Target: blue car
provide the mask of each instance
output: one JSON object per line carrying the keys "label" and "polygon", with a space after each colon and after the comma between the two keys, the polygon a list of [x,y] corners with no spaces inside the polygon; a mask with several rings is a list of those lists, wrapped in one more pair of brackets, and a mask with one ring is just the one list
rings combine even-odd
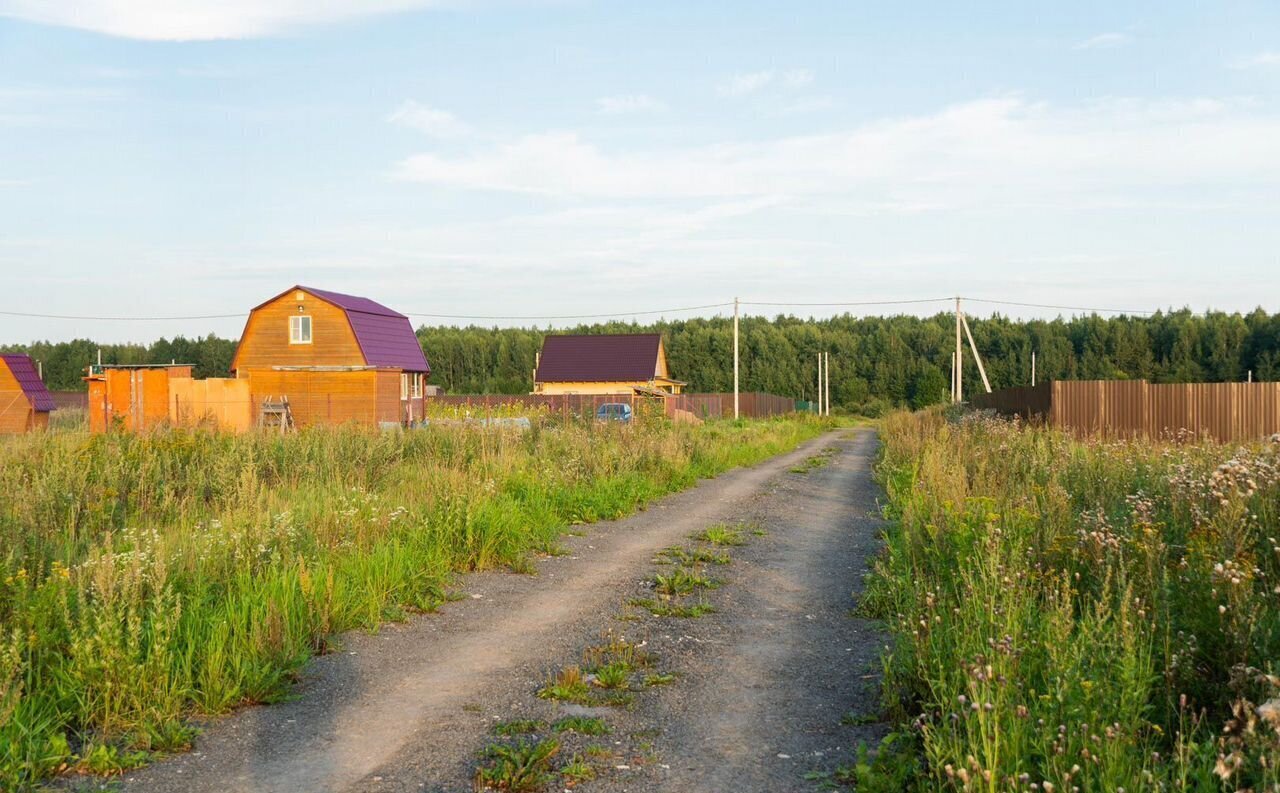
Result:
{"label": "blue car", "polygon": [[632,418],[632,408],[630,404],[624,403],[604,403],[599,406],[596,411],[596,419],[599,421],[614,421],[629,422]]}

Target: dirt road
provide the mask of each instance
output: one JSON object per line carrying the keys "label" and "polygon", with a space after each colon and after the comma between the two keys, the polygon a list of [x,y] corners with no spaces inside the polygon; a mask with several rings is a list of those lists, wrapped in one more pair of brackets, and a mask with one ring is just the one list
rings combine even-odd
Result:
{"label": "dirt road", "polygon": [[[587,527],[583,536],[565,538],[568,555],[540,559],[538,576],[492,573],[470,575],[461,582],[468,597],[428,616],[386,627],[378,635],[349,634],[338,651],[311,665],[291,702],[247,710],[209,725],[192,751],[132,774],[122,784],[128,792],[468,791],[480,752],[497,722],[517,718],[552,719],[570,712],[604,716],[612,731],[591,748],[597,778],[579,787],[587,791],[779,791],[815,789],[803,776],[850,761],[858,740],[879,737],[876,724],[842,725],[846,713],[859,723],[876,712],[878,655],[883,643],[875,625],[852,615],[852,595],[878,545],[870,464],[877,440],[868,430],[830,434],[753,468],[736,470],[663,500],[632,518]],[[724,584],[704,597],[718,611],[696,619],[638,617],[626,601],[651,592],[655,553],[719,522],[742,526],[746,545],[728,549],[734,561],[715,571]],[[572,664],[606,631],[621,632],[657,655],[671,683],[639,689],[627,708],[587,708],[536,699],[535,692],[561,665]],[[825,450],[824,463],[800,473],[790,470]]]}

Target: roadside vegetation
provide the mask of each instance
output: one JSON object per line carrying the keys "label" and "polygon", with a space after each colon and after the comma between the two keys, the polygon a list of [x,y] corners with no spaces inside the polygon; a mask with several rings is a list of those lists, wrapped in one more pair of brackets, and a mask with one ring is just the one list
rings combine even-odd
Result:
{"label": "roadside vegetation", "polygon": [[865,593],[863,609],[886,620],[895,637],[885,663],[885,694],[905,726],[876,756],[849,770],[847,781],[862,790],[913,777],[916,789],[1005,791],[1280,790],[1280,443],[1238,448],[1196,443],[1076,441],[1064,434],[975,415],[961,416],[932,412],[893,415],[883,423],[884,457],[879,468],[889,499],[888,549]]}
{"label": "roadside vegetation", "polygon": [[[662,495],[735,466],[751,464],[793,447],[828,426],[810,417],[766,421],[715,422],[695,427],[656,422],[630,426],[535,423],[525,432],[451,424],[408,433],[380,433],[351,428],[303,431],[294,435],[227,435],[196,431],[96,435],[73,431],[20,436],[0,444],[0,790],[20,790],[67,769],[115,774],[191,743],[190,717],[286,697],[294,675],[311,656],[326,651],[335,634],[434,609],[446,599],[453,573],[502,566],[531,571],[530,554],[557,552],[556,538],[571,525],[619,517]],[[556,748],[542,742],[495,760],[523,780],[540,779]],[[589,664],[593,679],[621,694],[636,671],[609,663]]]}

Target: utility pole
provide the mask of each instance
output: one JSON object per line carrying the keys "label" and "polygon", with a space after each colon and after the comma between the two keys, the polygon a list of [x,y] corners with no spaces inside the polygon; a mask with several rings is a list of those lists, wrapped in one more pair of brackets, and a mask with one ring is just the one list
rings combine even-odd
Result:
{"label": "utility pole", "polygon": [[825,380],[824,389],[825,415],[830,416],[830,367],[829,352],[824,352],[824,372]]}
{"label": "utility pole", "polygon": [[954,352],[952,352],[950,358],[951,362],[950,375],[950,394],[953,404],[956,400],[955,397],[956,375],[956,357]]}
{"label": "utility pole", "polygon": [[820,351],[817,356],[817,397],[818,415],[822,417],[823,413],[823,361],[822,354]]}
{"label": "utility pole", "polygon": [[1033,350],[1031,354],[1031,385],[1034,387],[1036,384],[1036,352]]}
{"label": "utility pole", "polygon": [[992,392],[979,351],[978,351],[966,319],[962,313],[959,314],[963,328],[976,362],[986,393]]}
{"label": "utility pole", "polygon": [[963,365],[961,331],[961,298],[957,295],[955,302],[955,378],[953,393],[953,403],[960,403],[963,399],[962,372]]}
{"label": "utility pole", "polygon": [[739,297],[734,297],[733,349],[734,395],[734,418],[739,419]]}
{"label": "utility pole", "polygon": [[37,362],[38,370],[38,377],[43,383],[43,364],[42,360]]}

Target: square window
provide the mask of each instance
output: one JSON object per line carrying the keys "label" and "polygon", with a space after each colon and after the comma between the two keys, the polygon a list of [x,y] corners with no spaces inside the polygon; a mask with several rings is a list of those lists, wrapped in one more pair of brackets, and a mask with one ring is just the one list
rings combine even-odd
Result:
{"label": "square window", "polygon": [[290,344],[309,344],[312,340],[312,333],[311,316],[290,316]]}

